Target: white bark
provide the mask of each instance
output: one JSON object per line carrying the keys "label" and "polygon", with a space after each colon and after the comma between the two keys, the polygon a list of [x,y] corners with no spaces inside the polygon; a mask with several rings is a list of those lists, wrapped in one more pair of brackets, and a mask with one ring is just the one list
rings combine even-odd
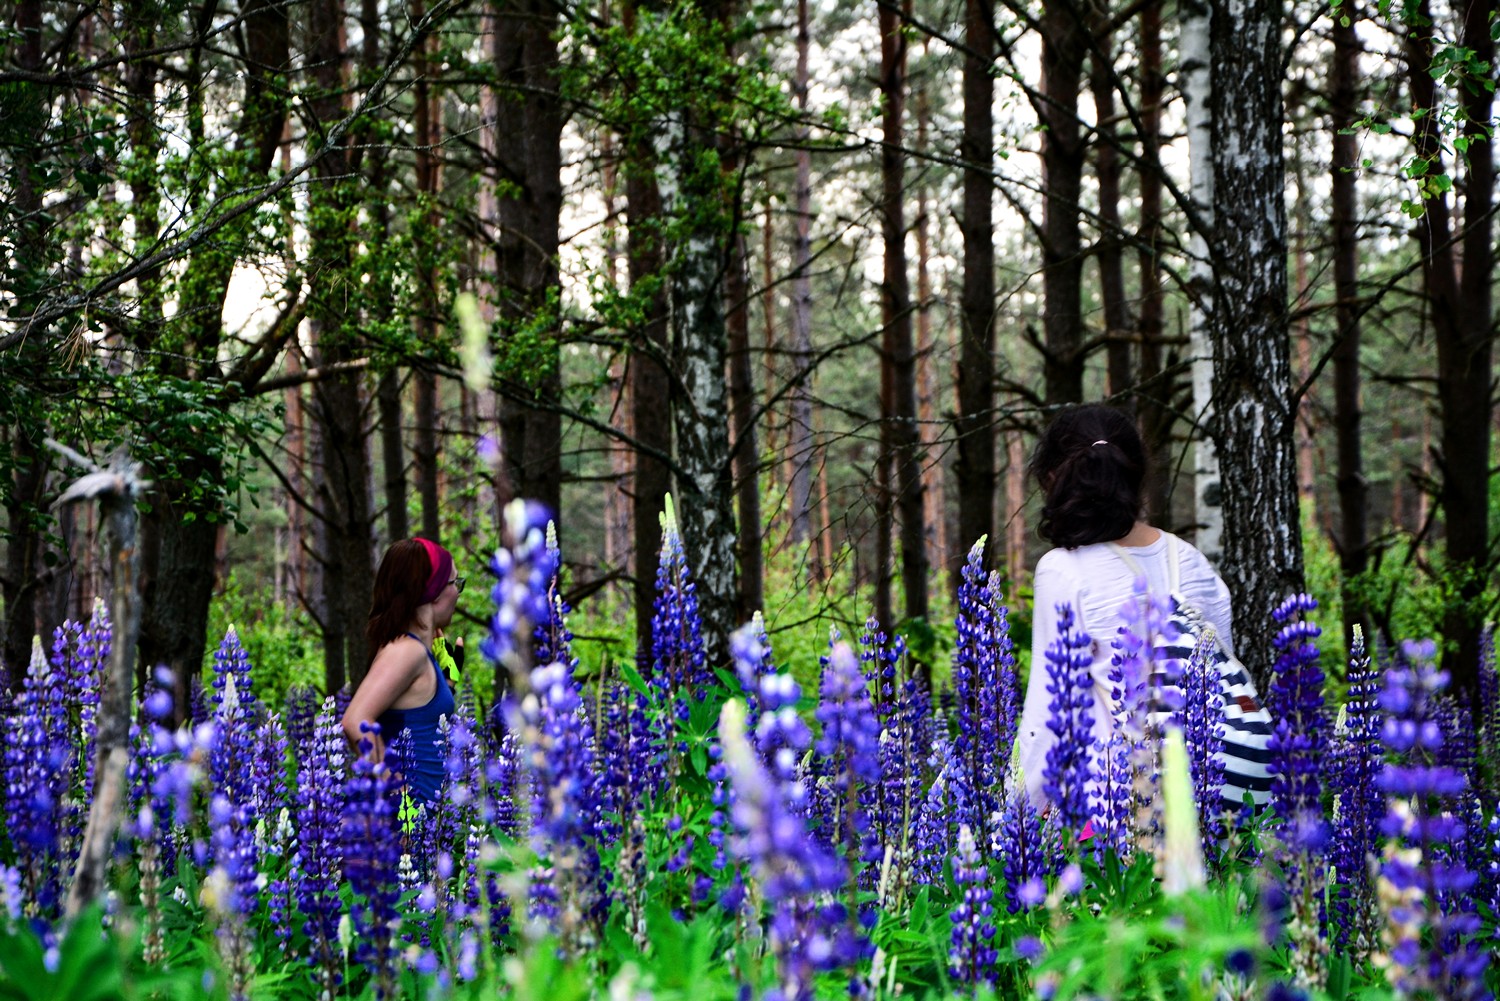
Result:
{"label": "white bark", "polygon": [[[1213,296],[1213,272],[1205,232],[1195,226],[1190,244],[1189,288],[1190,298],[1189,338],[1192,361],[1193,412],[1197,429],[1194,446],[1195,544],[1211,562],[1218,563],[1222,550],[1223,518],[1219,462],[1209,428],[1213,417],[1212,392],[1214,365],[1209,318]],[[1190,197],[1203,227],[1212,224],[1214,197],[1212,146],[1214,139],[1210,106],[1210,9],[1202,0],[1183,0],[1180,47],[1181,55],[1179,86],[1184,97],[1190,157]]]}

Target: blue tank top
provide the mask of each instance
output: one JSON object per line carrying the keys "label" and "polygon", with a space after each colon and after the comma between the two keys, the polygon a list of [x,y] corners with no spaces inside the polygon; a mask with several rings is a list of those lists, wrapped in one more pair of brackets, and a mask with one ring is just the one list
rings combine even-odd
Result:
{"label": "blue tank top", "polygon": [[[405,709],[389,708],[377,720],[387,747],[407,729],[411,736],[404,743],[404,751],[393,767],[404,775],[407,789],[415,799],[430,803],[437,800],[445,774],[446,738],[438,726],[439,718],[446,716],[452,719],[456,706],[454,696],[432,651],[423,646],[432,665],[436,681],[436,690],[432,698],[423,706]],[[419,638],[410,633],[406,635],[421,643]]]}

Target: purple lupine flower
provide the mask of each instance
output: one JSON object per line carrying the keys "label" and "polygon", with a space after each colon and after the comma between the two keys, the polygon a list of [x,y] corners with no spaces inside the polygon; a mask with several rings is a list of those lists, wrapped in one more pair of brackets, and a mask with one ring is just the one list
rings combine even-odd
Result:
{"label": "purple lupine flower", "polygon": [[1493,629],[1487,625],[1481,635],[1478,686],[1477,717],[1474,722],[1482,757],[1488,761],[1500,761],[1500,674],[1497,670]]}
{"label": "purple lupine flower", "polygon": [[548,577],[547,602],[547,615],[534,626],[533,648],[534,662],[539,665],[556,661],[565,662],[577,667],[571,649],[573,635],[567,626],[567,617],[571,610],[561,591],[561,556],[557,543],[555,523],[548,520],[545,537],[546,543],[543,568]]}
{"label": "purple lupine flower", "polygon": [[[396,904],[401,893],[395,878],[401,850],[395,798],[397,785],[385,763],[372,761],[373,740],[362,736],[359,757],[355,762],[347,787],[345,811],[341,827],[341,844],[344,856],[344,871],[355,896],[351,912],[356,939],[354,958],[370,972],[377,1000],[395,996],[396,928],[400,919]],[[361,723],[361,734],[379,735],[379,724]]]}
{"label": "purple lupine flower", "polygon": [[67,798],[72,777],[68,769],[74,751],[67,737],[66,716],[60,696],[61,687],[38,641],[34,640],[29,668],[13,713],[7,721],[3,755],[9,814],[6,825],[20,861],[29,915],[48,921],[56,917],[61,903],[62,839],[66,822]]}
{"label": "purple lupine flower", "polygon": [[319,698],[312,686],[304,684],[294,684],[288,687],[284,702],[284,717],[286,733],[290,746],[295,749],[307,746],[315,739],[318,713],[321,707]]}
{"label": "purple lupine flower", "polygon": [[951,912],[952,926],[949,965],[950,974],[959,984],[974,985],[993,982],[997,953],[991,941],[994,933],[992,898],[988,871],[984,865],[968,825],[962,825],[959,829],[957,848],[953,868],[954,882],[962,897]]}
{"label": "purple lupine flower", "polygon": [[80,781],[77,837],[82,835],[81,826],[86,805],[92,798],[97,718],[101,686],[112,645],[112,628],[103,600],[96,598],[89,622],[80,629],[75,655],[69,660],[69,702],[77,708],[77,741]]}
{"label": "purple lupine flower", "polygon": [[251,762],[251,780],[250,801],[254,815],[269,825],[274,825],[290,805],[287,769],[289,742],[280,714],[272,714],[261,723],[255,734],[254,752]]}
{"label": "purple lupine flower", "polygon": [[957,597],[956,640],[953,658],[953,683],[957,729],[954,739],[954,753],[963,758],[967,789],[952,823],[968,826],[980,845],[989,846],[991,839],[990,817],[998,811],[1000,787],[1007,770],[1011,747],[1005,737],[1009,695],[1003,691],[1001,653],[1010,653],[1008,630],[1002,632],[1004,613],[994,589],[999,577],[986,574],[982,565],[985,540],[983,536],[972,546],[962,572]]}
{"label": "purple lupine flower", "polygon": [[951,842],[949,818],[957,812],[954,802],[965,795],[968,782],[962,759],[953,754],[946,738],[939,738],[933,755],[941,757],[934,779],[922,795],[919,809],[913,820],[911,836],[912,876],[921,885],[939,885],[943,877],[942,860],[947,856]]}
{"label": "purple lupine flower", "polygon": [[1050,694],[1048,727],[1055,739],[1046,756],[1043,788],[1054,806],[1060,826],[1067,831],[1080,832],[1089,822],[1089,761],[1093,743],[1092,720],[1092,681],[1089,671],[1091,638],[1076,624],[1073,610],[1067,602],[1057,605],[1058,637],[1046,650],[1047,690]]}
{"label": "purple lupine flower", "polygon": [[747,704],[747,718],[755,719],[759,711],[758,695],[761,679],[776,673],[774,655],[761,612],[756,611],[748,625],[737,630],[731,636],[731,659],[741,686],[741,693]]}
{"label": "purple lupine flower", "polygon": [[297,755],[300,766],[295,805],[296,837],[289,873],[299,912],[304,918],[303,930],[308,942],[310,962],[315,966],[320,990],[332,997],[342,978],[343,950],[338,941],[338,926],[342,908],[340,894],[343,866],[343,825],[346,809],[345,764],[348,756],[347,743],[337,716],[333,698],[325,699],[310,733],[298,744]]}
{"label": "purple lupine flower", "polygon": [[1221,685],[1211,639],[1206,636],[1201,638],[1182,670],[1181,679],[1183,707],[1179,714],[1189,764],[1204,861],[1211,866],[1218,855],[1218,845],[1225,833],[1224,812],[1221,794],[1225,767]]}
{"label": "purple lupine flower", "polygon": [[536,627],[547,620],[549,613],[548,591],[553,571],[552,560],[547,550],[545,530],[549,517],[543,505],[517,499],[505,506],[504,517],[507,545],[498,548],[489,565],[497,580],[491,592],[496,608],[490,622],[490,632],[481,645],[482,652],[502,669],[510,672],[513,690],[518,694],[527,686],[532,658],[531,644]]}
{"label": "purple lupine flower", "polygon": [[1304,593],[1289,597],[1272,614],[1280,629],[1273,642],[1279,653],[1273,669],[1269,703],[1277,722],[1268,746],[1272,759],[1268,767],[1272,777],[1272,802],[1282,822],[1301,826],[1316,824],[1321,812],[1319,770],[1327,754],[1324,713],[1323,678],[1316,641],[1322,630],[1304,616],[1317,608],[1317,601]]}
{"label": "purple lupine flower", "polygon": [[223,686],[215,696],[216,705],[211,719],[218,737],[209,755],[209,775],[212,788],[225,794],[233,804],[252,807],[252,822],[258,818],[253,812],[256,795],[257,768],[256,725],[249,706],[241,699],[239,672],[226,672]]}
{"label": "purple lupine flower", "polygon": [[664,710],[656,719],[660,748],[667,753],[686,750],[675,734],[688,722],[690,710],[689,700],[702,702],[715,680],[707,664],[698,599],[670,498],[666,510],[662,517],[662,542],[657,573],[652,626],[652,656],[647,679],[651,684],[657,706]]}
{"label": "purple lupine flower", "polygon": [[1366,956],[1378,941],[1369,860],[1377,850],[1378,821],[1385,808],[1375,784],[1383,760],[1379,738],[1381,723],[1378,700],[1380,676],[1366,650],[1362,627],[1354,626],[1347,676],[1347,694],[1335,734],[1330,773],[1335,799],[1329,855],[1332,883],[1331,891],[1333,936],[1336,947],[1356,958]]}
{"label": "purple lupine flower", "polygon": [[1047,827],[1032,802],[1024,782],[1016,781],[1005,801],[994,847],[995,855],[1003,860],[1007,909],[1012,914],[1040,903],[1022,890],[1030,885],[1045,885],[1045,879],[1061,869],[1060,844],[1054,832]]}
{"label": "purple lupine flower", "polygon": [[214,656],[215,669],[212,684],[214,691],[212,700],[215,711],[222,709],[227,681],[232,677],[239,706],[249,714],[255,707],[252,686],[252,667],[235,628],[231,625]]}
{"label": "purple lupine flower", "polygon": [[247,805],[236,805],[224,793],[212,794],[209,811],[209,821],[214,865],[204,885],[204,896],[218,919],[218,942],[230,979],[230,997],[235,1001],[247,1000],[249,982],[254,969],[253,938],[249,917],[255,909],[263,880],[258,870],[258,857],[251,811]]}
{"label": "purple lupine flower", "polygon": [[796,779],[786,783],[768,774],[747,738],[742,704],[733,700],[726,704],[719,723],[725,760],[734,790],[735,852],[749,862],[749,870],[771,912],[768,934],[770,950],[775,959],[781,996],[789,1001],[812,997],[813,974],[842,966],[863,955],[867,946],[849,924],[844,906],[824,902],[844,890],[846,875],[841,861],[809,836],[797,804],[805,795]]}
{"label": "purple lupine flower", "polygon": [[1391,982],[1401,996],[1427,995],[1457,999],[1489,998],[1483,981],[1490,951],[1479,942],[1480,924],[1469,903],[1477,875],[1465,867],[1461,853],[1447,850],[1464,836],[1464,825],[1453,809],[1468,787],[1464,773],[1439,761],[1445,736],[1434,715],[1436,697],[1448,686],[1449,674],[1434,665],[1436,646],[1431,641],[1403,643],[1397,663],[1387,671],[1379,702],[1387,714],[1381,738],[1395,760],[1383,765],[1376,786],[1389,797],[1382,832],[1391,839],[1385,851],[1378,891],[1387,919],[1386,939],[1394,944],[1385,959]]}
{"label": "purple lupine flower", "polygon": [[1162,725],[1179,705],[1182,664],[1170,658],[1159,659],[1157,640],[1166,636],[1171,609],[1168,601],[1151,596],[1146,579],[1135,580],[1132,595],[1119,609],[1121,624],[1111,642],[1112,651],[1108,676],[1112,709],[1110,746],[1100,767],[1108,767],[1108,786],[1099,788],[1100,825],[1096,825],[1101,847],[1112,845],[1123,855],[1158,844],[1162,831],[1157,762]]}
{"label": "purple lupine flower", "polygon": [[194,675],[188,681],[188,717],[190,726],[195,729],[210,720],[212,716],[212,711],[200,676]]}
{"label": "purple lupine flower", "polygon": [[821,818],[827,843],[845,846],[847,859],[867,886],[874,886],[882,846],[871,826],[870,808],[881,787],[880,725],[876,719],[865,678],[854,653],[846,644],[839,644],[832,652],[822,680],[819,705],[815,715],[822,728],[815,749],[821,772],[828,782],[827,804]]}
{"label": "purple lupine flower", "polygon": [[1135,846],[1134,832],[1137,818],[1137,777],[1133,761],[1136,744],[1127,739],[1121,726],[1112,726],[1108,742],[1094,741],[1091,764],[1091,809],[1094,835],[1091,846],[1100,858],[1105,850],[1113,850],[1119,858],[1124,859],[1130,856]]}
{"label": "purple lupine flower", "polygon": [[592,945],[603,894],[599,864],[597,830],[599,780],[594,762],[592,732],[568,664],[555,662],[534,668],[531,678],[532,692],[521,701],[520,712],[524,759],[533,780],[533,840],[538,856],[551,864],[551,890],[556,900],[538,908],[538,915],[551,920],[559,935],[561,948],[570,956]]}

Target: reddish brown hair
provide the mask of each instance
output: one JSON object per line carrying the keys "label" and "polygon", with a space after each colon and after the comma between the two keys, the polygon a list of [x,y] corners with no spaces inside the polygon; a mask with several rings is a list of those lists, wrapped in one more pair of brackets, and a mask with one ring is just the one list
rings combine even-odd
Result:
{"label": "reddish brown hair", "polygon": [[422,542],[416,539],[407,539],[391,544],[381,560],[373,586],[372,605],[366,628],[368,658],[366,670],[383,647],[406,632],[414,620],[416,609],[422,605],[423,593],[433,569],[431,559]]}

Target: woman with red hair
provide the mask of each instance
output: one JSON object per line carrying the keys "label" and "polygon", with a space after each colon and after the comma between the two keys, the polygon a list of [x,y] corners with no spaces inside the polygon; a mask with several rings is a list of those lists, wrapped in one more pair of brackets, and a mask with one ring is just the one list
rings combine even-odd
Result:
{"label": "woman with red hair", "polygon": [[[444,547],[420,537],[394,543],[383,556],[376,577],[366,635],[371,661],[342,719],[345,735],[357,748],[362,739],[371,739],[376,759],[383,757],[386,743],[407,731],[411,733],[398,767],[413,798],[429,803],[437,798],[444,775],[445,737],[439,726],[440,718],[453,715],[456,700],[432,650],[435,638],[451,621],[465,579],[454,574],[454,559]],[[361,726],[378,722],[380,734],[362,733]]]}

